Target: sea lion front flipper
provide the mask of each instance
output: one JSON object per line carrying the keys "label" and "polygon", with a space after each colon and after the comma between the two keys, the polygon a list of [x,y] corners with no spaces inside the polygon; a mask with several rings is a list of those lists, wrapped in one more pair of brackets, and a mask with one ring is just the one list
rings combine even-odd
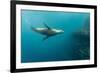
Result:
{"label": "sea lion front flipper", "polygon": [[49,38],[49,36],[47,36],[42,39],[45,40]]}
{"label": "sea lion front flipper", "polygon": [[49,29],[52,29],[45,23],[44,22],[45,27]]}

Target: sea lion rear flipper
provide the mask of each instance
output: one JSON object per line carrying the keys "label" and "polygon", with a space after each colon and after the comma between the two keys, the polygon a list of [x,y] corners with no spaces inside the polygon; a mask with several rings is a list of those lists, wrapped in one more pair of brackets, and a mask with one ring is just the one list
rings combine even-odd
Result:
{"label": "sea lion rear flipper", "polygon": [[33,27],[31,25],[31,30],[34,31],[38,31]]}

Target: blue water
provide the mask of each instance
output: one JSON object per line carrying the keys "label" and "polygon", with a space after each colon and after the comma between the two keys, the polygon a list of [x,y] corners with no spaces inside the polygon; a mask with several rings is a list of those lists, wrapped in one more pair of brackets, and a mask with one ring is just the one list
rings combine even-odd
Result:
{"label": "blue water", "polygon": [[[39,62],[56,61],[60,61],[77,60],[82,60],[89,59],[89,57],[87,58],[83,56],[82,57],[78,57],[80,56],[79,53],[82,54],[79,52],[78,54],[77,52],[83,45],[82,43],[80,47],[75,45],[74,43],[78,43],[75,39],[77,40],[73,35],[75,32],[80,31],[83,26],[85,26],[87,28],[89,24],[90,15],[89,13],[79,12],[63,12],[57,11],[59,12],[53,11],[43,11],[27,10],[21,10],[21,46],[21,61],[22,63],[33,62]],[[52,28],[60,29],[64,30],[64,33],[62,34],[57,35],[49,38],[44,41],[43,40],[43,39],[45,36],[31,30],[31,26],[35,28],[46,28],[43,23],[49,24],[47,25]],[[88,40],[85,41],[85,43],[90,41]],[[89,44],[87,44],[88,46],[89,48]]]}

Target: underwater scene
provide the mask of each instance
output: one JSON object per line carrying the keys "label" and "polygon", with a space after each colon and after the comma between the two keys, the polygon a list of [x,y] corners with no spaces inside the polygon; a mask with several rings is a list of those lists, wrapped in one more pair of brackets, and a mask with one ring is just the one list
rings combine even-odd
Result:
{"label": "underwater scene", "polygon": [[22,63],[39,62],[44,62],[61,61],[66,61],[83,60],[89,60],[90,58],[90,13],[86,12],[72,12],[54,11],[32,10],[28,10],[22,9],[21,12],[21,61]]}

